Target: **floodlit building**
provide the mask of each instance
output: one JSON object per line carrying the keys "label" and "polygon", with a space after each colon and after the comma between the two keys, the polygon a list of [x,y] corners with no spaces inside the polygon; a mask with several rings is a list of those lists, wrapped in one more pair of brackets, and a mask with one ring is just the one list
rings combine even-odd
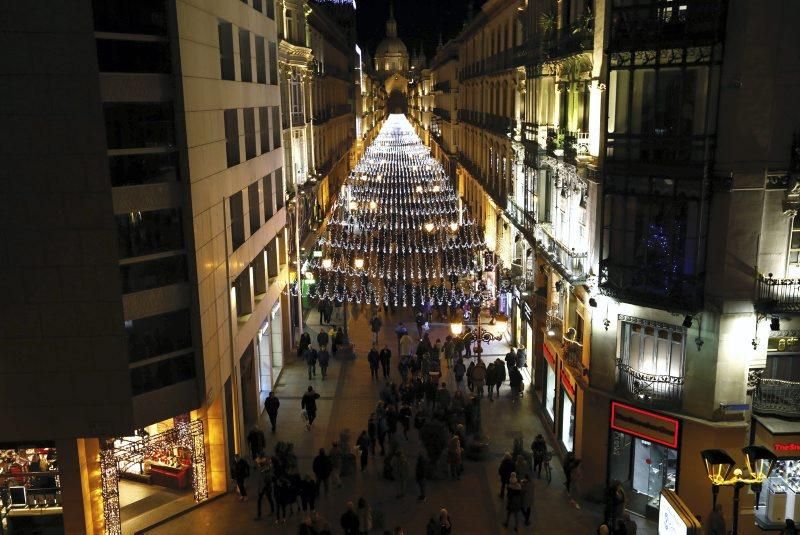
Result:
{"label": "floodlit building", "polygon": [[[787,47],[800,12],[792,2],[780,2],[767,11],[747,3],[715,1],[658,2],[490,0],[431,61],[435,103],[430,140],[435,155],[455,167],[460,193],[485,228],[487,244],[499,261],[500,309],[510,315],[508,337],[528,352],[537,409],[562,456],[572,450],[582,461],[582,494],[600,500],[607,483],[619,479],[628,492],[628,510],[653,519],[657,513],[660,489],[674,488],[696,514],[705,515],[711,510],[710,484],[699,453],[706,448],[724,449],[743,466],[742,446],[763,445],[781,457],[773,482],[795,493],[800,407],[796,402],[800,382],[793,362],[799,354],[796,228],[799,116],[787,95],[796,90],[797,57],[780,62],[771,50]],[[776,528],[785,512],[762,491],[760,509],[753,509],[754,494],[743,496],[740,533]],[[449,72],[458,65],[457,85]]]}
{"label": "floodlit building", "polygon": [[50,6],[48,11],[0,9],[7,38],[4,57],[19,59],[4,85],[11,106],[2,116],[3,197],[7,203],[0,226],[2,289],[0,405],[4,419],[3,462],[42,473],[14,497],[16,507],[1,516],[13,533],[14,526],[71,533],[130,533],[228,489],[231,453],[242,450],[247,429],[257,420],[263,400],[275,381],[288,346],[286,220],[275,10],[272,0],[221,0],[202,6],[191,0],[132,2],[86,0]]}

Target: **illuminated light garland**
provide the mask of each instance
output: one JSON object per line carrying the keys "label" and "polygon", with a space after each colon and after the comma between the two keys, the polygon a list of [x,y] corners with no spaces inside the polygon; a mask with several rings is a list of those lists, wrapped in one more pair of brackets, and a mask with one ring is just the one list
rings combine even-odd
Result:
{"label": "illuminated light garland", "polygon": [[[480,268],[481,253],[486,248],[480,228],[459,205],[459,198],[443,168],[431,155],[403,115],[391,115],[378,136],[351,172],[332,208],[325,235],[317,243],[323,255],[310,259],[305,266],[317,283],[310,296],[330,301],[412,306],[425,301],[440,305],[477,302],[480,298],[478,286],[463,288],[459,277],[476,274]],[[296,285],[289,290],[296,293]]]}

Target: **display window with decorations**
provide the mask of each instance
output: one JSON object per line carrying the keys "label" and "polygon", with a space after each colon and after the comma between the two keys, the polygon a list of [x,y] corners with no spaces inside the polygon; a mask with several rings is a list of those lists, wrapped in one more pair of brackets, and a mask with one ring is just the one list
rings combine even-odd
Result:
{"label": "display window with decorations", "polygon": [[785,526],[785,519],[800,519],[800,423],[771,417],[758,416],[752,423],[752,444],[765,447],[774,453],[778,458],[769,477],[762,487],[754,513],[756,524],[764,530],[781,529]]}
{"label": "display window with decorations", "polygon": [[59,466],[58,452],[52,443],[40,443],[4,444],[0,443],[0,529],[1,533],[45,532],[52,529],[63,529],[63,522],[61,502],[61,480]]}

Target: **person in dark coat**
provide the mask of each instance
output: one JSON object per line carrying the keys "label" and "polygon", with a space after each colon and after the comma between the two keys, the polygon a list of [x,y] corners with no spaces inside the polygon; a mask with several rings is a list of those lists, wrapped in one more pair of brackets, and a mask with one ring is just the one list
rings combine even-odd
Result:
{"label": "person in dark coat", "polygon": [[311,345],[311,339],[309,333],[303,332],[299,340],[298,345],[298,349],[297,356],[301,358],[304,356],[306,349]]}
{"label": "person in dark coat", "polygon": [[318,357],[318,352],[312,347],[314,346],[309,346],[304,355],[305,361],[307,365],[308,376],[308,380],[312,380],[312,373],[315,378],[316,376],[316,365]]}
{"label": "person in dark coat", "polygon": [[358,535],[359,531],[359,518],[354,506],[353,502],[347,502],[347,508],[346,510],[340,519],[340,523],[345,535]]}
{"label": "person in dark coat", "polygon": [[390,374],[390,365],[392,353],[387,344],[385,344],[383,349],[379,352],[379,359],[384,378],[389,380]]}
{"label": "person in dark coat", "polygon": [[320,398],[320,395],[314,391],[312,386],[309,386],[306,393],[303,396],[301,400],[301,408],[306,411],[308,418],[307,428],[310,429],[316,416],[317,411],[316,400]]}
{"label": "person in dark coat", "polygon": [[360,453],[361,469],[362,473],[367,468],[369,453],[370,446],[370,442],[366,431],[362,431],[357,440],[356,444],[359,449]]}
{"label": "person in dark coat", "polygon": [[276,505],[276,524],[281,523],[285,523],[287,518],[287,507],[292,504],[293,496],[288,479],[281,477],[276,480],[274,488]]}
{"label": "person in dark coat", "polygon": [[519,518],[522,507],[521,485],[517,478],[516,474],[512,472],[509,478],[507,489],[506,519],[504,523],[505,527],[509,528],[509,521],[512,517],[514,521],[514,531],[517,532],[519,525]]}
{"label": "person in dark coat", "polygon": [[581,461],[575,457],[574,452],[568,452],[564,459],[563,468],[565,475],[565,486],[568,492],[570,491],[571,482],[573,473],[575,469],[579,466]]}
{"label": "person in dark coat", "polygon": [[318,353],[318,362],[320,366],[321,371],[322,379],[325,380],[327,376],[327,371],[330,361],[330,354],[326,348],[322,348]]}
{"label": "person in dark coat", "polygon": [[239,454],[235,454],[232,465],[232,474],[237,486],[240,496],[238,501],[245,501],[247,498],[247,493],[245,485],[246,478],[250,476],[250,468],[248,462],[242,458]]}
{"label": "person in dark coat", "polygon": [[499,397],[500,388],[506,379],[506,368],[503,363],[501,359],[497,358],[495,361],[495,372],[496,376],[495,379],[495,383],[496,395]]}
{"label": "person in dark coat", "polygon": [[421,451],[417,458],[415,468],[415,479],[419,488],[419,493],[418,500],[423,502],[426,498],[425,493],[425,481],[426,459],[423,453]]}
{"label": "person in dark coat", "polygon": [[412,412],[410,405],[405,401],[398,412],[398,419],[403,428],[404,436],[408,441],[408,432],[410,427]]}
{"label": "person in dark coat", "polygon": [[534,464],[534,470],[537,474],[537,478],[541,478],[541,472],[547,452],[547,445],[545,440],[541,434],[538,434],[535,438],[531,445]]}
{"label": "person in dark coat", "polygon": [[329,342],[329,337],[325,329],[321,329],[317,336],[317,340],[318,346],[320,350],[326,349]]}
{"label": "person in dark coat", "polygon": [[382,327],[382,320],[375,313],[370,321],[370,326],[372,334],[372,343],[377,345],[378,339],[378,335]]}
{"label": "person in dark coat", "polygon": [[251,454],[251,458],[255,461],[263,451],[266,444],[264,433],[258,426],[254,426],[247,435],[247,440]]}
{"label": "person in dark coat", "polygon": [[302,509],[305,512],[309,510],[313,513],[315,510],[315,504],[317,493],[317,486],[314,480],[310,476],[305,475],[299,484],[299,493]]}
{"label": "person in dark coat", "polygon": [[505,361],[509,375],[511,370],[517,366],[517,357],[513,347],[512,347],[505,357]]}
{"label": "person in dark coat", "polygon": [[514,471],[515,465],[510,452],[506,452],[502,460],[498,469],[498,473],[501,485],[500,494],[501,498],[505,497],[505,492],[511,475]]}
{"label": "person in dark coat", "polygon": [[318,454],[314,459],[312,465],[312,469],[315,475],[318,493],[320,492],[320,488],[324,487],[326,495],[329,493],[329,480],[333,467],[332,461],[326,453],[324,448],[320,448]]}
{"label": "person in dark coat", "polygon": [[257,513],[256,520],[261,519],[261,509],[262,499],[266,497],[270,506],[270,515],[274,514],[275,510],[274,491],[274,481],[275,473],[271,457],[265,456],[260,456],[256,462],[260,478],[259,492],[257,502]]}
{"label": "person in dark coat", "polygon": [[463,358],[459,357],[454,366],[453,371],[457,385],[460,387],[463,380],[463,378],[466,373],[466,368],[463,362]]}
{"label": "person in dark coat", "polygon": [[270,392],[264,403],[265,411],[267,412],[271,425],[272,432],[274,433],[276,429],[276,422],[279,406],[280,408],[280,402],[273,392]]}
{"label": "person in dark coat", "polygon": [[509,380],[511,389],[512,397],[512,401],[516,402],[519,398],[523,390],[523,378],[518,368],[512,368],[509,373]]}
{"label": "person in dark coat", "polygon": [[470,363],[468,367],[467,368],[466,374],[467,378],[467,384],[470,391],[474,391],[474,386],[472,377],[472,373],[475,367],[475,365],[474,361],[470,361]]}
{"label": "person in dark coat", "polygon": [[375,345],[373,345],[369,352],[367,356],[368,363],[370,369],[371,379],[378,380],[378,368],[380,359],[380,355]]}

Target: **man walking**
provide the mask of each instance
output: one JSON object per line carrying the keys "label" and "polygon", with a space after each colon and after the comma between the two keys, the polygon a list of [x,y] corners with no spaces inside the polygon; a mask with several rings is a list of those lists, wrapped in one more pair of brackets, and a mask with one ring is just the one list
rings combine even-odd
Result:
{"label": "man walking", "polygon": [[320,366],[321,371],[322,379],[325,380],[327,376],[327,369],[329,365],[330,359],[330,354],[326,348],[319,350],[318,357],[318,362]]}
{"label": "man walking", "polygon": [[318,454],[313,461],[312,467],[317,483],[317,492],[319,493],[322,487],[324,487],[326,495],[329,493],[329,479],[333,468],[331,459],[325,452],[324,448],[320,448]]}
{"label": "man walking", "polygon": [[395,330],[398,342],[398,351],[401,356],[403,356],[401,349],[401,341],[404,335],[406,335],[408,332],[407,328],[404,326],[403,322],[399,322],[397,327]]}
{"label": "man walking", "polygon": [[327,349],[327,346],[329,341],[329,337],[327,333],[323,327],[317,335],[317,341],[320,351]]}
{"label": "man walking", "polygon": [[271,429],[274,434],[276,430],[276,421],[280,402],[276,396],[275,397],[274,391],[271,391],[268,396],[265,400],[264,405],[266,413],[267,412],[271,425]]}
{"label": "man walking", "polygon": [[247,439],[251,454],[251,458],[255,461],[262,453],[266,444],[264,433],[256,424],[250,431],[247,436]]}
{"label": "man walking", "polygon": [[260,477],[260,485],[257,503],[257,515],[255,520],[261,520],[261,509],[262,499],[266,496],[270,506],[270,515],[274,514],[275,510],[275,503],[273,497],[273,483],[274,473],[271,456],[260,456],[256,462]]}
{"label": "man walking", "polygon": [[406,333],[400,338],[399,347],[399,353],[401,357],[410,356],[412,352],[412,341],[410,336]]}
{"label": "man walking", "polygon": [[309,386],[306,393],[303,396],[301,400],[301,409],[305,410],[308,418],[307,429],[310,429],[316,417],[317,408],[316,404],[316,400],[320,398],[319,394],[315,392],[312,386]]}
{"label": "man walking", "polygon": [[390,370],[391,352],[386,343],[383,348],[380,352],[379,357],[384,379],[389,379],[390,375]]}
{"label": "man walking", "polygon": [[311,345],[306,351],[305,358],[307,366],[308,374],[308,380],[312,380],[312,372],[314,377],[316,377],[316,364],[318,355],[316,350]]}
{"label": "man walking", "polygon": [[378,343],[378,335],[382,327],[382,321],[378,316],[376,312],[372,318],[370,322],[371,329],[372,333],[372,341],[373,345]]}
{"label": "man walking", "polygon": [[380,357],[377,348],[373,345],[369,352],[367,356],[368,363],[370,369],[371,379],[378,380],[378,368]]}

